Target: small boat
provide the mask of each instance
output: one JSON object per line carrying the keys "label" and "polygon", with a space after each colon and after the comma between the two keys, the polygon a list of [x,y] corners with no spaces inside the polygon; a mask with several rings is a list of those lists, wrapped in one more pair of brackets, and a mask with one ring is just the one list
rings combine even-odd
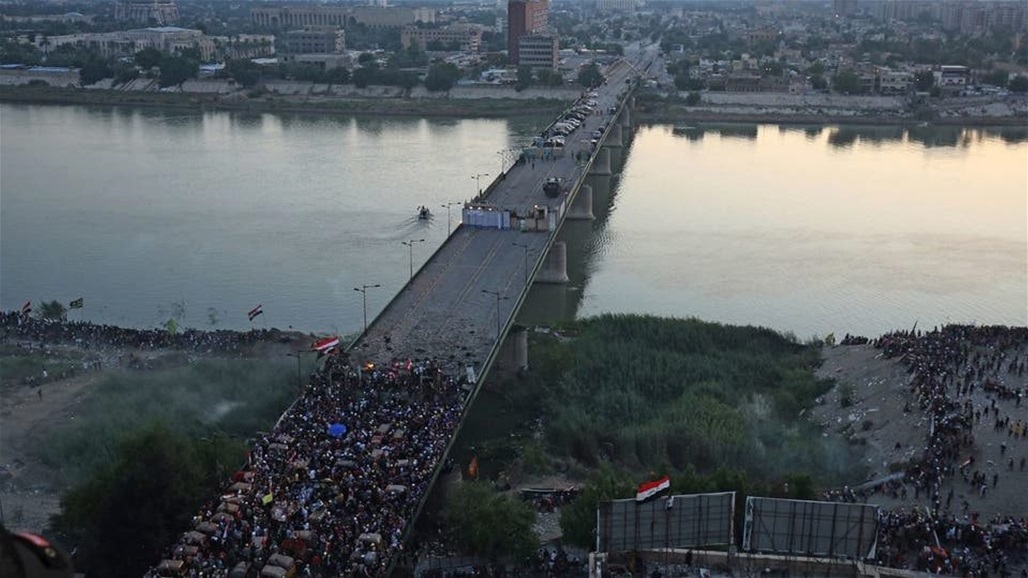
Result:
{"label": "small boat", "polygon": [[426,220],[431,217],[431,213],[427,206],[420,206],[418,209],[418,220]]}

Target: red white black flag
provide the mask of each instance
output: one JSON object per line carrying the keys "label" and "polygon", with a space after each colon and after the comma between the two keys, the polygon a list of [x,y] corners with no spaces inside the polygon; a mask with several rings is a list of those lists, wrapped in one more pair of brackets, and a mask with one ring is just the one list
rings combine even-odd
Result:
{"label": "red white black flag", "polygon": [[248,312],[248,317],[251,322],[258,316],[263,315],[262,305],[258,304],[257,306]]}
{"label": "red white black flag", "polygon": [[316,351],[320,354],[327,354],[339,346],[340,340],[338,336],[333,337],[328,337],[317,341],[312,344],[311,349]]}
{"label": "red white black flag", "polygon": [[669,476],[665,476],[657,480],[649,482],[645,482],[639,485],[636,496],[636,500],[640,502],[645,500],[661,492],[670,488],[670,480]]}
{"label": "red white black flag", "polygon": [[31,314],[32,310],[31,301],[26,301],[23,305],[21,309],[21,312],[23,316],[28,316]]}

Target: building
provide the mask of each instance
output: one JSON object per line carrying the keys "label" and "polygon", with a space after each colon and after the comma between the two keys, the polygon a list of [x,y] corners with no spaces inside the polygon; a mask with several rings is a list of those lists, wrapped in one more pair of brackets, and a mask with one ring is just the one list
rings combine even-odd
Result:
{"label": "building", "polygon": [[953,65],[942,65],[937,67],[932,71],[936,85],[944,92],[949,93],[958,93],[962,91],[970,84],[970,70],[967,66]]}
{"label": "building", "polygon": [[430,8],[367,6],[319,5],[289,4],[288,5],[255,7],[251,9],[251,22],[255,27],[272,29],[305,26],[333,26],[346,27],[356,25],[362,25],[370,27],[399,27],[421,23],[431,24],[436,22],[436,10]]}
{"label": "building", "polygon": [[286,54],[330,54],[345,52],[345,33],[341,28],[334,26],[309,26],[302,29],[288,31],[284,36],[284,49]]}
{"label": "building", "polygon": [[545,34],[548,30],[548,0],[508,0],[508,55],[510,63],[516,65],[520,64],[518,48],[519,39],[523,36]]}
{"label": "building", "polygon": [[138,22],[144,24],[154,22],[163,25],[171,24],[178,20],[178,10],[175,0],[119,0],[115,6],[115,20],[121,22]]}
{"label": "building", "polygon": [[474,25],[456,25],[443,28],[420,28],[413,26],[405,26],[401,31],[401,43],[405,50],[413,46],[422,51],[429,50],[434,45],[438,44],[444,46],[457,46],[460,51],[475,53],[479,52],[483,35],[481,27]]}
{"label": "building", "polygon": [[630,12],[638,10],[642,4],[642,0],[594,0],[595,9],[599,11],[620,12]]}
{"label": "building", "polygon": [[518,65],[529,66],[533,68],[541,68],[556,69],[559,61],[559,41],[556,36],[548,35],[529,35],[518,38],[518,52],[519,56]]}
{"label": "building", "polygon": [[154,48],[163,53],[174,54],[190,49],[196,49],[204,61],[209,60],[213,57],[215,50],[214,42],[199,30],[181,28],[166,26],[132,30],[101,33],[88,33],[46,37],[38,35],[37,44],[43,52],[47,53],[59,46],[71,44],[95,49],[104,57],[130,56],[146,48]]}
{"label": "building", "polygon": [[908,92],[913,85],[914,77],[913,73],[902,71],[897,71],[883,68],[878,70],[878,91],[882,94],[904,94]]}
{"label": "building", "polygon": [[833,0],[832,7],[834,16],[839,17],[853,16],[857,14],[857,0]]}
{"label": "building", "polygon": [[324,71],[340,68],[346,68],[351,69],[355,67],[356,63],[352,56],[347,53],[322,53],[320,54],[302,54],[284,55],[282,61],[286,63],[306,65],[318,68]]}

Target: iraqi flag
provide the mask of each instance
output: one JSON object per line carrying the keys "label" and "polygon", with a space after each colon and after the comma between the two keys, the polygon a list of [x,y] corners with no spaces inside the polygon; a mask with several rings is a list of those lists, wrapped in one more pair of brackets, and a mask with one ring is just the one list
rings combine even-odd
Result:
{"label": "iraqi flag", "polygon": [[24,316],[28,316],[31,314],[32,310],[31,301],[26,301],[23,305],[21,309],[21,314]]}
{"label": "iraqi flag", "polygon": [[321,339],[312,343],[311,349],[318,352],[320,356],[327,354],[339,346],[340,341],[338,336]]}
{"label": "iraqi flag", "polygon": [[670,480],[669,476],[665,476],[657,480],[640,484],[637,491],[636,498],[636,502],[642,502],[659,493],[670,488]]}
{"label": "iraqi flag", "polygon": [[248,312],[248,318],[251,322],[257,317],[263,314],[262,305],[258,304],[259,305]]}

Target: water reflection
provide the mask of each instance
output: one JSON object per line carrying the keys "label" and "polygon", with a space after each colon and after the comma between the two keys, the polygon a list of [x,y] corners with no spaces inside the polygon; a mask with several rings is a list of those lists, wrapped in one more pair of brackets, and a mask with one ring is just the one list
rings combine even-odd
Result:
{"label": "water reflection", "polygon": [[[1011,144],[1020,144],[1028,141],[1028,127],[1015,126],[978,128],[953,125],[935,125],[925,123],[914,126],[894,125],[841,125],[837,126],[789,125],[779,125],[775,128],[781,134],[802,133],[811,141],[816,141],[827,129],[828,133],[827,144],[834,148],[845,149],[861,143],[876,145],[904,142],[916,143],[928,148],[940,147],[965,148],[976,142],[987,140],[998,140]],[[761,125],[744,123],[732,124],[715,124],[707,123],[694,125],[656,125],[646,128],[655,128],[693,142],[701,142],[707,133],[727,138],[757,139]]]}

